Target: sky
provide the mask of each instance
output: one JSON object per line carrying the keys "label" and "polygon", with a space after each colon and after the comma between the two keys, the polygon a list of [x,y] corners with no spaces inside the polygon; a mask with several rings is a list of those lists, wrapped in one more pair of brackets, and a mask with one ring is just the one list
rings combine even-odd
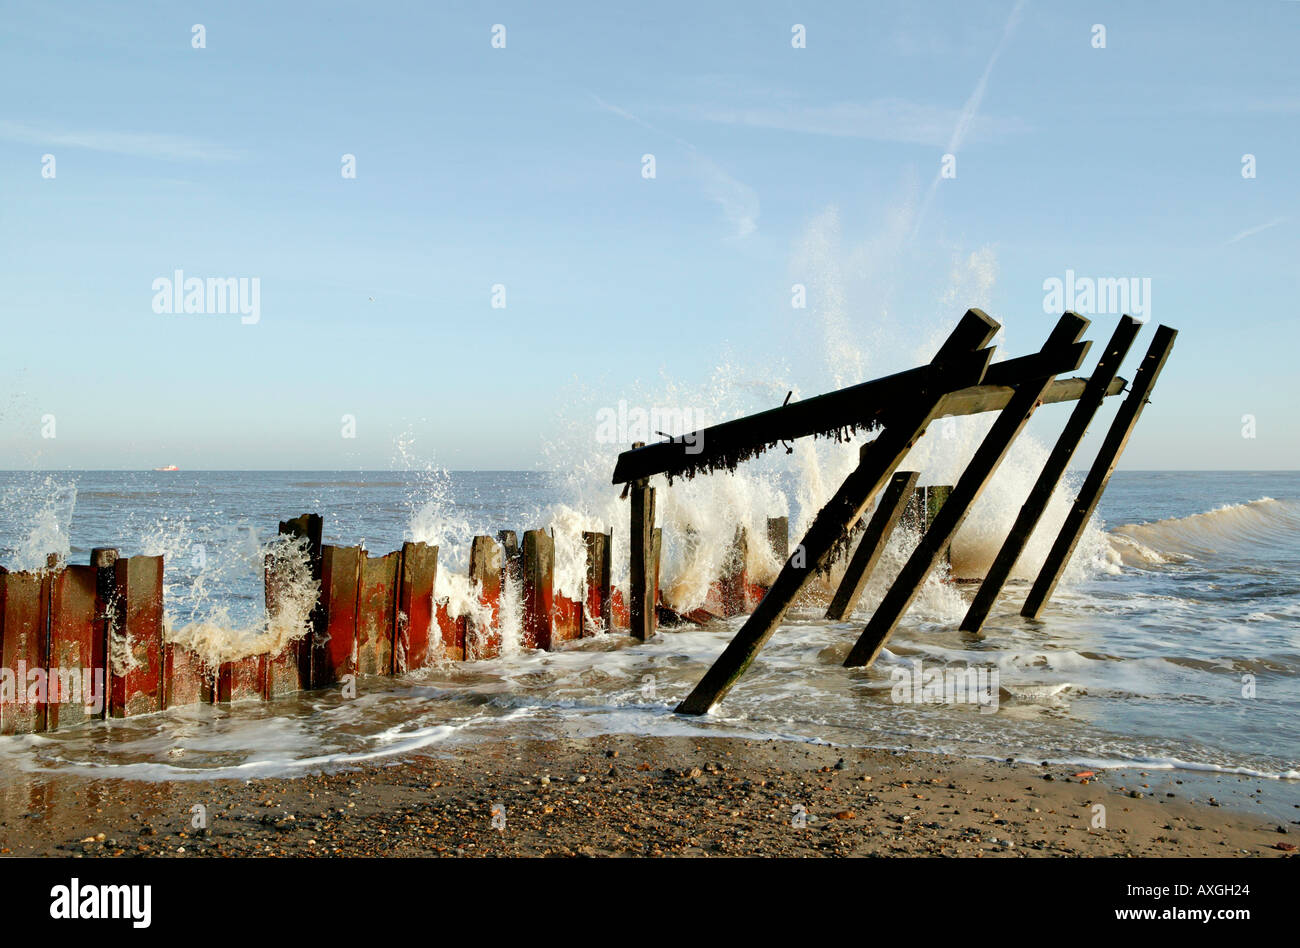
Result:
{"label": "sky", "polygon": [[[55,4],[5,0],[0,18],[0,468],[381,469],[415,455],[454,469],[534,468],[561,424],[597,424],[596,411],[666,379],[690,388],[732,372],[761,409],[786,388],[806,396],[916,364],[970,305],[1003,322],[1007,356],[1037,350],[1055,319],[1046,291],[1053,279],[1135,279],[1149,321],[1121,373],[1129,377],[1157,322],[1179,329],[1177,345],[1121,465],[1132,469],[1300,469],[1300,384],[1294,362],[1300,214],[1300,2],[685,3]],[[255,312],[167,312],[157,286],[180,270],[188,278],[244,281],[258,292]],[[1065,415],[1046,407],[1032,423],[1049,438]],[[1097,311],[1089,337],[1105,339],[1119,313]],[[1116,405],[1109,402],[1080,454],[1085,462]]]}

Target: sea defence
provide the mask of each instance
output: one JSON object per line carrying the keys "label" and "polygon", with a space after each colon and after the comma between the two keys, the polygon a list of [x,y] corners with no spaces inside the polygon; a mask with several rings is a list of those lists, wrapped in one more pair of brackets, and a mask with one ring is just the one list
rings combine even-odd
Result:
{"label": "sea defence", "polygon": [[[992,363],[989,343],[1000,326],[977,309],[967,312],[931,364],[620,454],[613,478],[629,501],[628,577],[617,585],[612,572],[615,533],[582,531],[578,548],[586,559],[579,588],[559,588],[554,530],[504,531],[472,538],[465,575],[456,584],[466,595],[439,594],[439,548],[421,542],[403,542],[401,549],[375,556],[362,547],[325,544],[317,513],[280,522],[277,534],[292,545],[297,557],[267,556],[263,573],[266,631],[230,655],[205,651],[168,633],[162,556],[121,556],[112,548],[94,548],[87,564],[69,564],[52,554],[43,570],[11,572],[0,567],[0,734],[21,734],[74,727],[97,719],[137,716],[191,704],[268,701],[316,688],[357,688],[358,681],[419,672],[442,663],[490,660],[502,656],[508,620],[514,647],[549,651],[604,633],[650,641],[661,625],[701,624],[745,615],[729,647],[677,710],[698,715],[718,704],[816,576],[832,588],[825,618],[848,622],[889,538],[905,523],[918,540],[844,664],[870,665],[947,551],[954,535],[1032,413],[1041,403],[1077,403],[998,555],[983,579],[961,629],[976,636],[1103,398],[1128,391],[1022,610],[1027,618],[1039,618],[1092,515],[1172,347],[1177,332],[1162,325],[1158,329],[1131,387],[1116,373],[1140,325],[1124,316],[1089,378],[1055,378],[1078,369],[1090,344],[1079,340],[1089,321],[1066,312],[1038,354]],[[661,571],[663,528],[656,526],[656,490],[670,489],[673,478],[724,471],[787,440],[877,430],[877,437],[862,446],[858,466],[791,547],[787,517],[768,517],[764,536],[738,528],[702,603],[674,610],[665,601]],[[998,411],[998,417],[956,484],[918,486],[916,472],[896,470],[936,417]],[[774,553],[779,570],[770,575],[751,575],[749,552],[757,544]],[[692,545],[692,528],[671,539]],[[651,486],[651,477],[665,476],[669,487]]]}
{"label": "sea defence", "polygon": [[[112,547],[93,550],[88,564],[70,564],[51,554],[43,571],[0,571],[0,733],[15,734],[70,728],[96,719],[132,717],[186,705],[269,701],[303,691],[353,686],[375,676],[405,675],[448,663],[500,658],[508,589],[519,602],[519,647],[549,651],[602,634],[634,634],[627,594],[615,584],[612,569],[615,532],[582,532],[586,588],[574,599],[555,585],[555,541],[551,530],[501,531],[494,537],[477,536],[471,541],[465,578],[474,600],[466,605],[438,595],[439,547],[407,541],[397,550],[378,556],[358,546],[324,544],[320,515],[306,514],[279,523],[278,534],[298,544],[315,594],[294,635],[264,635],[268,648],[225,661],[212,661],[182,642],[169,640],[164,612],[164,557],[119,555]],[[768,591],[747,569],[748,530],[739,526],[722,568],[701,606],[681,613],[666,605],[658,584],[662,528],[654,528],[643,573],[653,591],[645,638],[664,626],[696,625],[749,613]],[[267,627],[275,627],[301,575],[293,575],[293,565],[268,555],[263,575]],[[788,517],[771,517],[765,539],[783,560],[788,554]]]}

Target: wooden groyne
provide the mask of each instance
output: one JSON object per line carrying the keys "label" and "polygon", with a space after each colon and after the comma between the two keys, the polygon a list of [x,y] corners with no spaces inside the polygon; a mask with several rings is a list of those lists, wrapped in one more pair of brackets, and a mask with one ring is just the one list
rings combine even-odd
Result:
{"label": "wooden groyne", "polygon": [[[508,589],[516,593],[520,647],[550,651],[577,640],[620,630],[648,642],[660,624],[747,617],[725,650],[677,710],[687,714],[705,714],[731,689],[817,575],[827,581],[842,565],[825,618],[849,620],[892,534],[904,523],[920,538],[843,663],[850,667],[870,665],[878,656],[1035,410],[1044,403],[1074,401],[1075,408],[961,625],[977,635],[1102,401],[1129,389],[1117,371],[1140,327],[1124,316],[1089,378],[1057,378],[1080,367],[1091,344],[1080,339],[1090,323],[1072,312],[1063,315],[1039,352],[992,365],[990,341],[1001,327],[981,311],[970,309],[926,366],[620,453],[613,477],[628,500],[629,575],[625,593],[612,582],[614,532],[583,532],[585,592],[572,599],[555,585],[555,536],[541,529],[474,537],[468,552],[469,607],[438,595],[439,547],[412,541],[387,554],[322,543],[322,517],[309,513],[280,523],[278,530],[305,551],[307,578],[318,590],[308,614],[280,646],[214,663],[165,635],[162,556],[120,557],[114,548],[96,548],[83,566],[51,556],[44,570],[0,573],[0,734],[59,730],[99,718],[124,718],[187,705],[273,699],[312,689],[355,686],[358,680],[415,672],[440,662],[494,659],[502,654]],[[655,526],[656,475],[672,479],[729,469],[785,441],[808,436],[842,439],[859,431],[878,432],[860,451],[858,465],[811,522],[801,542],[791,547],[787,517],[769,518],[763,539],[783,565],[769,583],[748,573],[751,536],[739,527],[702,605],[681,613],[665,604],[661,585],[662,529]],[[1160,326],[1021,611],[1034,620],[1041,615],[1109,481],[1175,341],[1177,331]],[[917,486],[919,474],[897,468],[936,417],[999,412],[956,484]],[[268,628],[289,608],[303,577],[269,555],[263,575]],[[695,542],[688,526],[681,541]]]}
{"label": "wooden groyne", "polygon": [[[397,550],[378,556],[360,547],[324,544],[320,515],[306,514],[280,523],[277,532],[304,547],[308,577],[319,589],[300,635],[280,648],[210,665],[198,651],[167,639],[164,618],[164,564],[162,556],[120,557],[116,548],[95,549],[88,564],[69,564],[52,555],[42,571],[0,571],[0,668],[11,687],[0,687],[0,733],[11,734],[63,729],[95,719],[132,717],[181,706],[274,699],[308,690],[349,686],[371,677],[406,674],[441,663],[493,659],[502,654],[506,587],[517,591],[519,645],[525,649],[554,650],[569,642],[614,631],[634,633],[632,606],[613,580],[614,532],[582,532],[585,592],[573,599],[555,586],[555,539],[548,530],[510,531],[471,539],[466,577],[473,601],[467,610],[438,595],[439,547],[407,541]],[[644,637],[652,636],[661,621],[695,623],[742,614],[763,597],[766,588],[749,578],[745,564],[746,531],[739,529],[722,574],[711,586],[706,603],[685,615],[665,607],[659,585],[662,531],[646,520],[646,561],[638,566],[645,603]],[[269,554],[263,574],[266,615],[272,624],[293,592],[291,571]],[[768,537],[781,556],[786,555],[788,522],[783,516],[768,520]]]}

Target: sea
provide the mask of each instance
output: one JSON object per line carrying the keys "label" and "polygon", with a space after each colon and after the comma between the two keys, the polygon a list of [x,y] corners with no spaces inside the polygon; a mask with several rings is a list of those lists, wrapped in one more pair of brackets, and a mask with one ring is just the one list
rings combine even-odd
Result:
{"label": "sea", "polygon": [[[468,663],[439,663],[403,678],[363,680],[354,699],[331,690],[225,707],[195,706],[47,734],[0,737],[0,767],[6,780],[52,772],[163,781],[298,775],[421,752],[453,754],[467,742],[615,735],[725,735],[1111,768],[1237,776],[1250,800],[1279,818],[1294,819],[1300,798],[1300,472],[1117,471],[1061,586],[1038,622],[1018,616],[1028,585],[1081,477],[1072,472],[979,638],[957,631],[977,578],[1003,538],[1043,454],[1031,447],[1009,461],[1004,487],[981,500],[952,546],[951,564],[935,572],[873,668],[848,670],[840,664],[916,539],[899,533],[849,621],[822,618],[833,575],[794,608],[748,672],[713,713],[696,719],[673,712],[745,619],[665,628],[644,644],[620,633],[598,634],[549,653],[525,650],[509,627],[502,658]],[[614,529],[616,581],[626,582],[627,508],[604,468],[577,487],[573,476],[542,471],[114,471],[0,472],[0,563],[11,569],[39,568],[50,551],[82,563],[93,546],[164,555],[167,635],[194,642],[194,631],[254,644],[265,624],[260,562],[280,520],[311,511],[324,516],[325,541],[385,553],[414,538],[439,543],[443,594],[455,596],[471,536],[549,527],[557,536],[557,583],[572,595],[583,580],[571,538],[583,529]],[[771,459],[761,474],[723,473],[659,488],[666,601],[681,608],[699,604],[739,523],[760,534],[769,516],[789,516],[792,541],[857,453],[853,445],[820,444],[813,454]],[[915,687],[951,669],[984,671],[980,696]],[[750,575],[771,574],[776,560],[764,549],[751,552]],[[695,529],[691,545],[680,541],[684,523]],[[926,480],[950,480],[932,465]]]}

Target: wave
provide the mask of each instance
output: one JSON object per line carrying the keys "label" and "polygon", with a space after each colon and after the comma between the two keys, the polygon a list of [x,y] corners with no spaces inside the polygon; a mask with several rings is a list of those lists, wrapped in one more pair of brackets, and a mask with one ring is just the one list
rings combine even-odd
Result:
{"label": "wave", "polygon": [[1300,503],[1264,497],[1247,503],[1225,505],[1203,513],[1140,524],[1126,524],[1115,527],[1111,532],[1112,544],[1126,565],[1148,566],[1206,558],[1247,549],[1260,550],[1284,548],[1294,550],[1300,537]]}

